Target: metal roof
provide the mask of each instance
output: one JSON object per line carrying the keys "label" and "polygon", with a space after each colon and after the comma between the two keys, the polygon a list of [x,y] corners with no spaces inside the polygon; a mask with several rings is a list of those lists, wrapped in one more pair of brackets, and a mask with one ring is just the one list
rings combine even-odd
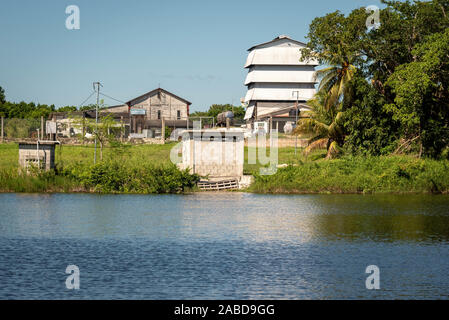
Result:
{"label": "metal roof", "polygon": [[285,35],[281,35],[277,37],[270,41],[256,45],[248,49],[247,51],[251,51],[256,48],[262,46],[279,41],[287,39],[298,44],[303,45],[301,46],[305,46],[307,45],[303,42],[302,42],[295,40],[291,39],[289,36]]}
{"label": "metal roof", "polygon": [[152,95],[157,92],[163,92],[176,98],[184,102],[189,105],[193,104],[187,100],[180,97],[166,90],[161,88],[157,88],[139,96],[128,101],[125,103],[128,105],[134,101],[148,95]]}
{"label": "metal roof", "polygon": [[314,60],[301,61],[301,47],[284,47],[280,46],[278,47],[274,46],[276,47],[262,48],[251,51],[248,55],[244,68],[248,68],[253,65],[285,65],[304,66],[306,65],[315,66],[319,65],[318,61]]}

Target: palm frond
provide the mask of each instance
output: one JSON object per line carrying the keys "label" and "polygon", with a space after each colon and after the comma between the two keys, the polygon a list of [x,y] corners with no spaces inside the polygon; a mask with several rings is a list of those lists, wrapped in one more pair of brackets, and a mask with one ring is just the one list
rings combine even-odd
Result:
{"label": "palm frond", "polygon": [[320,149],[326,149],[329,139],[327,138],[322,138],[320,139],[315,141],[310,144],[304,149],[304,153],[306,156],[312,152],[313,150]]}
{"label": "palm frond", "polygon": [[299,120],[297,126],[294,131],[294,134],[297,134],[312,133],[315,135],[327,135],[329,131],[329,126],[315,119],[311,118],[305,118]]}
{"label": "palm frond", "polygon": [[334,141],[330,144],[326,157],[326,159],[332,159],[336,157],[337,155],[341,153],[341,149],[336,141]]}

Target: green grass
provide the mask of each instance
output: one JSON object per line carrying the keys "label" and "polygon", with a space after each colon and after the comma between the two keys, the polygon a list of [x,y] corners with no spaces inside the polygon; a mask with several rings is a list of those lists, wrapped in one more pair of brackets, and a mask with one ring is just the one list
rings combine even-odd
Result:
{"label": "green grass", "polygon": [[[0,144],[0,191],[7,192],[71,192],[75,191],[94,192],[148,193],[157,192],[174,192],[185,188],[190,189],[192,181],[185,175],[181,175],[171,169],[170,151],[174,143],[162,145],[131,145],[119,148],[105,148],[103,166],[93,166],[94,146],[74,146],[64,145],[56,149],[57,174],[53,172],[28,175],[21,173],[18,167],[18,144]],[[256,181],[247,191],[261,193],[449,193],[449,160],[418,159],[412,156],[360,157],[344,157],[334,160],[324,160],[325,150],[312,153],[307,159],[299,148],[296,156],[293,147],[278,149],[278,163],[290,165],[286,168],[279,168],[276,174],[269,176],[259,176],[261,164],[248,164],[248,148],[245,148],[245,158],[244,173],[254,175]],[[167,179],[160,179],[157,175],[167,175]],[[153,188],[155,184],[160,184],[159,188]]]}
{"label": "green grass", "polygon": [[0,192],[92,192],[115,193],[176,193],[194,189],[194,185],[198,177],[177,169],[170,163],[170,151],[174,144],[156,145],[126,145],[116,148],[105,148],[103,152],[103,161],[100,161],[100,155],[97,149],[97,164],[93,166],[94,150],[93,145],[83,146],[73,146],[65,145],[56,147],[56,170],[48,172],[32,172],[28,175],[18,167],[18,144],[0,144]]}
{"label": "green grass", "polygon": [[[138,165],[147,162],[155,164],[160,164],[169,163],[170,159],[170,151],[174,144],[169,143],[164,145],[126,145],[122,148],[104,148],[103,155],[103,160],[116,160],[125,161],[131,165]],[[84,146],[76,146],[68,145],[56,146],[56,163],[60,165],[69,165],[74,163],[87,164],[92,164],[94,157],[94,146],[92,144]],[[18,144],[14,143],[0,144],[0,169],[11,168],[18,168]],[[100,156],[98,147],[97,152],[97,160]]]}
{"label": "green grass", "polygon": [[248,191],[260,193],[449,193],[449,161],[445,160],[418,159],[411,156],[387,156],[383,157],[344,157],[340,159],[301,162],[278,170],[276,174],[269,176],[255,175],[255,181]]}

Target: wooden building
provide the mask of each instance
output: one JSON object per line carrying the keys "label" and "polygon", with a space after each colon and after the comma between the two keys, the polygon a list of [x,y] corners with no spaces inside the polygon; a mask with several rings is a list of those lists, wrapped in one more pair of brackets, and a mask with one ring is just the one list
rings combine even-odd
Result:
{"label": "wooden building", "polygon": [[171,126],[174,128],[188,128],[191,123],[189,123],[189,110],[191,102],[172,93],[162,88],[157,88],[130,100],[123,105],[114,106],[101,110],[108,112],[128,112],[130,117],[130,132],[134,134],[141,134],[145,132],[150,132],[150,136],[154,136],[160,134],[160,129],[163,121],[166,126]]}
{"label": "wooden building", "polygon": [[[100,109],[99,114],[100,122],[102,117],[111,116],[123,129],[125,138],[156,138],[161,136],[163,127],[168,127],[173,130],[180,129],[192,128],[193,123],[189,119],[189,114],[190,102],[162,88],[158,88],[130,100],[123,104]],[[86,134],[73,127],[71,118],[75,117],[90,118],[95,119],[96,113],[95,109],[90,110],[70,112],[53,112],[49,118],[50,122],[59,123],[55,126],[58,136],[65,137],[71,137],[79,133]]]}

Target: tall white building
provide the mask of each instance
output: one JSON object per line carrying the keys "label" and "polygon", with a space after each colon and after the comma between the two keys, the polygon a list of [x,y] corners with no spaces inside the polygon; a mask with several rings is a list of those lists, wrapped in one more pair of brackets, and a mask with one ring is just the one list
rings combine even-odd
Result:
{"label": "tall white building", "polygon": [[254,46],[250,48],[245,66],[248,70],[248,74],[245,81],[248,90],[244,100],[248,107],[246,112],[245,119],[250,122],[255,120],[266,119],[268,116],[283,117],[285,121],[294,116],[290,109],[295,107],[296,101],[303,103],[312,98],[316,92],[315,87],[316,80],[315,73],[315,68],[318,64],[317,61],[300,61],[301,55],[300,49],[304,48],[306,44],[292,39],[282,34],[271,41]]}

